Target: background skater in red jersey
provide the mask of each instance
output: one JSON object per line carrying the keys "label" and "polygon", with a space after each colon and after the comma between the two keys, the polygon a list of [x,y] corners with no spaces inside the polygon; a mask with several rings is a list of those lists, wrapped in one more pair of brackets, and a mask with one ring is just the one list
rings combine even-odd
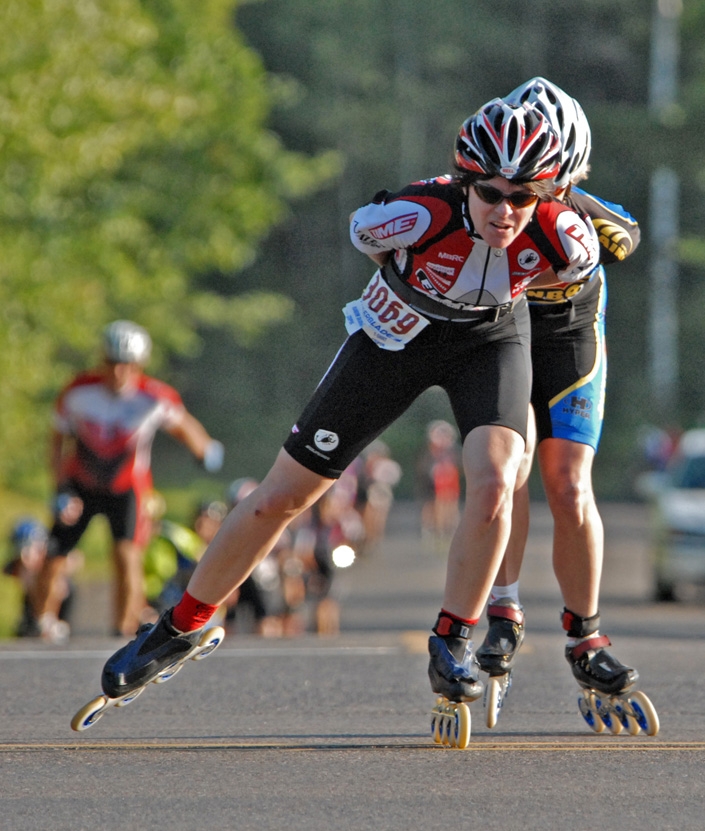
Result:
{"label": "background skater in red jersey", "polygon": [[102,514],[108,519],[114,543],[112,552],[115,569],[114,628],[116,635],[134,635],[146,606],[143,587],[142,554],[149,537],[150,521],[143,509],[144,498],[152,490],[151,447],[156,431],[162,429],[180,442],[212,473],[220,469],[223,459],[223,444],[211,438],[202,424],[187,411],[176,389],[143,373],[151,352],[151,339],[146,330],[131,321],[119,320],[108,325],[104,331],[102,363],[95,369],[78,375],[59,395],[55,407],[51,447],[51,465],[56,487],[55,512],[48,555],[40,580],[40,625],[44,638],[53,641],[60,600],[58,593],[67,553],[73,549],[95,515]]}

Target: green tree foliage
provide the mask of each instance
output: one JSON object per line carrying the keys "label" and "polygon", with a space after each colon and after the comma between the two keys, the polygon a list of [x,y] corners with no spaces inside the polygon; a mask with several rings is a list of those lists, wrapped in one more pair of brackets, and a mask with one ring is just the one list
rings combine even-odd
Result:
{"label": "green tree foliage", "polygon": [[[681,398],[674,404],[673,421],[689,427],[704,410],[705,362],[698,360],[702,338],[705,159],[702,136],[705,1],[682,4],[680,105],[658,121],[648,111],[649,52],[655,0],[530,0],[438,0],[427,4],[398,0],[262,0],[255,2],[168,0],[6,0],[0,38],[0,174],[3,184],[0,271],[0,372],[7,390],[0,423],[0,466],[32,458],[34,436],[56,386],[93,346],[97,328],[113,316],[135,317],[155,332],[160,355],[169,354],[168,377],[184,392],[188,405],[227,444],[226,474],[261,476],[345,336],[341,308],[369,279],[372,265],[348,243],[347,216],[375,192],[447,170],[457,126],[480,104],[535,75],[547,76],[581,101],[594,131],[590,190],[627,207],[642,225],[642,246],[626,262],[609,268],[608,342],[610,363],[605,428],[595,482],[602,494],[623,495],[628,487],[638,426],[649,420],[648,325],[651,254],[649,184],[653,169],[668,163],[681,177]],[[447,414],[443,397],[432,392],[385,436],[408,470],[428,419]],[[282,321],[269,337],[257,339],[265,322]],[[345,164],[339,179],[330,178],[337,157]],[[157,453],[157,469],[168,455]]]}
{"label": "green tree foliage", "polygon": [[[317,188],[337,171],[336,155],[323,152],[313,157],[287,150],[266,123],[277,94],[257,54],[244,43],[232,23],[232,0],[5,0],[0,37],[0,361],[3,395],[0,419],[0,480],[12,481],[46,461],[41,437],[55,391],[95,348],[99,329],[112,318],[131,317],[149,328],[157,344],[157,360],[167,352],[192,353],[198,346],[197,326],[227,327],[245,342],[291,313],[291,301],[278,293],[254,289],[241,297],[242,287],[232,276],[253,260],[259,242],[274,223],[286,218],[288,202]],[[207,285],[197,279],[209,274]]]}

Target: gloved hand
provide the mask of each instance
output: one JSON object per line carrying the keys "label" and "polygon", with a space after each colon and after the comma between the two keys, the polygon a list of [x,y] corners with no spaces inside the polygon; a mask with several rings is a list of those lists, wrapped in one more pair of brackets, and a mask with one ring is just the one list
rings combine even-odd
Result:
{"label": "gloved hand", "polygon": [[216,473],[222,469],[224,458],[224,445],[213,438],[206,447],[202,461],[204,469],[210,473]]}
{"label": "gloved hand", "polygon": [[625,232],[622,228],[606,219],[600,218],[593,218],[592,221],[594,226],[598,233],[599,242],[601,247],[601,262],[606,263],[623,260],[631,253],[632,240],[629,234]]}

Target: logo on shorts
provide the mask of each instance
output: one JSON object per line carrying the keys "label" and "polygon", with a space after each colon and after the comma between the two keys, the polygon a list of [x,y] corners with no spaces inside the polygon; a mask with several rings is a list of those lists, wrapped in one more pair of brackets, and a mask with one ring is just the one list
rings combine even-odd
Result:
{"label": "logo on shorts", "polygon": [[587,412],[591,410],[593,405],[591,400],[584,397],[572,396],[570,405],[572,409],[578,411]]}
{"label": "logo on shorts", "polygon": [[591,411],[593,407],[592,401],[588,398],[572,395],[569,405],[564,405],[563,410],[564,413],[587,420],[592,420]]}
{"label": "logo on shorts", "polygon": [[531,270],[537,266],[539,262],[539,255],[534,249],[525,249],[519,253],[517,257],[517,261],[521,268],[527,271]]}
{"label": "logo on shorts", "polygon": [[320,429],[315,433],[314,440],[314,444],[319,450],[331,452],[337,448],[339,444],[339,436],[335,433],[324,429]]}

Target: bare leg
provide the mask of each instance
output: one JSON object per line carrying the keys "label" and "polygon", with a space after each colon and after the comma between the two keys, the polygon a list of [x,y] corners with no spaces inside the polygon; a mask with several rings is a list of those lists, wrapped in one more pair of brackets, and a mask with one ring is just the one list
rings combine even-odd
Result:
{"label": "bare leg", "polygon": [[511,532],[505,553],[495,581],[496,585],[507,586],[519,581],[520,573],[529,532],[530,516],[530,505],[528,481],[532,466],[536,443],[536,430],[533,410],[530,406],[529,414],[527,444],[520,464],[513,501]]}
{"label": "bare leg", "polygon": [[34,597],[35,609],[38,619],[48,613],[55,618],[58,618],[62,602],[64,598],[63,583],[67,567],[66,557],[62,556],[45,558],[38,576],[36,591]]}
{"label": "bare leg", "polygon": [[463,448],[463,461],[466,479],[466,500],[458,527],[451,543],[443,605],[446,610],[460,617],[471,620],[479,618],[483,610],[508,540],[511,527],[512,497],[525,444],[521,436],[509,428],[493,426],[482,426],[474,430],[467,436]]}
{"label": "bare leg", "polygon": [[226,518],[197,567],[187,587],[188,592],[203,603],[219,605],[225,601],[235,588],[241,584],[254,568],[271,550],[283,531],[292,520],[319,499],[333,484],[335,480],[322,477],[310,471],[291,458],[286,451],[281,450],[273,466],[259,487],[237,505]]}
{"label": "bare leg", "polygon": [[592,489],[591,474],[594,452],[590,446],[563,439],[546,439],[539,445],[538,456],[545,491],[554,521],[553,565],[566,607],[580,616],[589,617],[597,613],[603,557],[603,527]]}
{"label": "bare leg", "polygon": [[143,549],[130,540],[120,540],[115,543],[113,550],[113,559],[115,568],[114,619],[115,630],[126,636],[132,636],[137,630],[141,622],[141,616],[147,604],[144,592]]}
{"label": "bare leg", "polygon": [[510,535],[502,562],[498,571],[495,584],[499,586],[509,586],[519,581],[524,554],[529,531],[529,493],[528,484],[524,484],[521,488],[514,493]]}

